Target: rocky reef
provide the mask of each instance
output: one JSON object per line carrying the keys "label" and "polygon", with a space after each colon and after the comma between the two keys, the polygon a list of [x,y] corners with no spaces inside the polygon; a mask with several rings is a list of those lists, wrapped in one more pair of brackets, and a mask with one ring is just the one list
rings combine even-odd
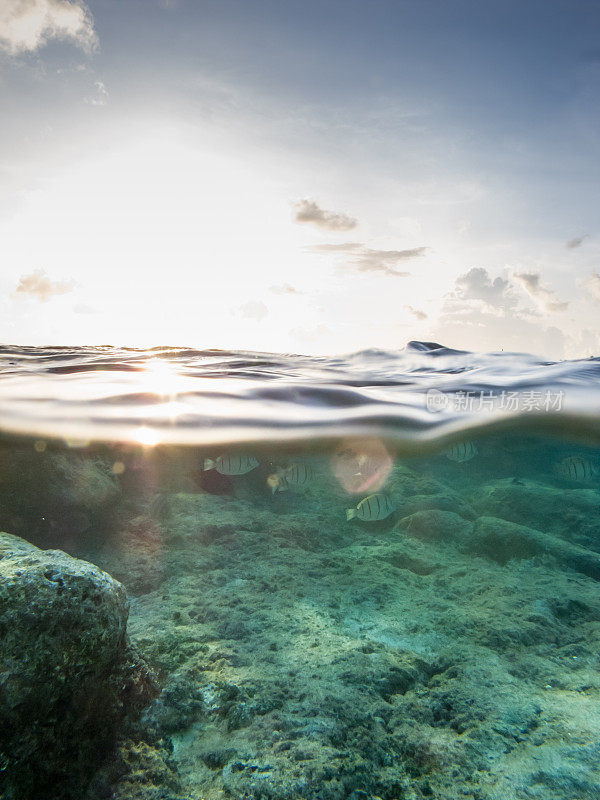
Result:
{"label": "rocky reef", "polygon": [[115,747],[117,733],[126,714],[141,710],[154,691],[150,672],[129,643],[126,633],[128,603],[124,588],[99,568],[58,551],[42,551],[22,539],[2,532],[0,539],[0,795],[7,800],[30,800],[41,797],[75,800],[82,797],[95,771]]}
{"label": "rocky reef", "polygon": [[22,537],[43,548],[57,546],[70,552],[75,551],[95,537],[107,536],[113,528],[122,498],[121,488],[113,472],[113,462],[104,456],[47,446],[45,441],[0,441],[0,529]]}
{"label": "rocky reef", "polygon": [[[546,468],[550,447],[515,440],[513,454],[506,443],[482,440],[475,459],[457,464],[439,456],[397,460],[385,488],[393,498],[396,512],[381,522],[345,521],[348,498],[331,475],[326,457],[313,457],[314,478],[309,485],[272,495],[265,482],[272,464],[233,479],[197,482],[191,474],[200,457],[170,458],[160,481],[154,454],[130,482],[116,481],[130,513],[119,516],[109,536],[85,538],[76,552],[120,580],[129,596],[128,637],[160,678],[156,696],[133,679],[125,628],[128,605],[120,585],[96,568],[61,554],[42,552],[13,537],[0,565],[9,577],[11,621],[1,673],[30,674],[32,706],[9,708],[2,683],[2,713],[24,732],[2,748],[22,786],[28,786],[25,746],[42,748],[46,773],[87,786],[86,800],[470,800],[595,800],[600,796],[600,591],[600,490],[557,481]],[[55,723],[64,716],[65,749],[56,746]],[[42,715],[38,728],[25,725],[35,712]],[[53,680],[66,666],[71,680]]]}

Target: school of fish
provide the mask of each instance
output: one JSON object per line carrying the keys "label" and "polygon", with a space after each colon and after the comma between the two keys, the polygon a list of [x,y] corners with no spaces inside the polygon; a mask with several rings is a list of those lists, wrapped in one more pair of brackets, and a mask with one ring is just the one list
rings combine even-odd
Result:
{"label": "school of fish", "polygon": [[[364,450],[356,442],[349,445],[345,443],[334,456],[331,467],[334,475],[349,494],[371,487],[377,489],[364,497],[354,507],[346,509],[346,521],[376,522],[384,520],[393,515],[397,508],[392,498],[382,490],[385,480],[391,471],[392,459],[380,443],[368,442]],[[308,488],[317,476],[311,461],[298,460],[283,466],[276,466],[266,479],[266,484],[272,494]],[[600,467],[583,456],[571,455],[553,465],[553,472],[559,480],[588,485],[596,482],[600,474]],[[246,475],[260,466],[260,462],[249,453],[223,453],[214,459],[204,458],[203,470],[216,470],[220,475],[233,477]],[[454,444],[442,452],[446,458],[460,465],[465,464],[475,458],[479,452],[477,445],[471,441],[462,441]]]}

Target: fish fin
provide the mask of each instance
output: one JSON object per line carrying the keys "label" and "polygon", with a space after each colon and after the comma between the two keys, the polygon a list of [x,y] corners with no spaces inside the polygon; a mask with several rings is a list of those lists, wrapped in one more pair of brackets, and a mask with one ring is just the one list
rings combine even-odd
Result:
{"label": "fish fin", "polygon": [[349,521],[353,519],[356,515],[356,509],[352,508],[346,510],[346,520]]}
{"label": "fish fin", "polygon": [[205,458],[204,461],[203,470],[206,471],[216,468],[215,467],[216,462],[212,459],[209,458]]}

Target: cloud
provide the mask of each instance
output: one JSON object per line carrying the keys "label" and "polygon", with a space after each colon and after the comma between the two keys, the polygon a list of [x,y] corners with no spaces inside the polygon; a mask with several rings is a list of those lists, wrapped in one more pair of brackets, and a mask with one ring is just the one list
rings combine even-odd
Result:
{"label": "cloud", "polygon": [[424,255],[428,248],[426,247],[418,247],[418,248],[396,251],[398,250],[375,250],[366,248],[350,263],[360,271],[372,272],[373,271],[380,271],[386,274],[403,277],[411,275],[413,273],[394,270],[395,265],[401,262]]}
{"label": "cloud", "polygon": [[313,328],[299,327],[294,328],[289,331],[290,336],[295,340],[297,339],[309,344],[321,343],[324,337],[328,337],[331,333],[330,329],[324,324],[319,324]]}
{"label": "cloud", "polygon": [[381,250],[368,248],[363,243],[350,242],[339,244],[322,244],[309,247],[311,251],[319,253],[345,253],[353,257],[342,266],[350,267],[362,272],[373,272],[377,271],[398,277],[404,277],[411,276],[410,272],[399,271],[393,268],[399,263],[422,256],[428,251],[429,247],[420,247],[402,250]]}
{"label": "cloud", "polygon": [[295,221],[301,223],[311,223],[330,231],[347,231],[356,228],[358,224],[357,220],[345,214],[324,210],[315,201],[305,199],[295,203],[296,212]]}
{"label": "cloud", "polygon": [[[515,283],[511,280],[500,276],[493,278],[485,268],[474,268],[456,278],[453,290],[446,295],[439,317],[426,334],[433,340],[441,341],[448,346],[485,351],[511,350],[522,351],[525,341],[529,352],[540,353],[555,358],[562,358],[568,341],[563,333],[555,326],[546,327],[542,324],[540,315],[521,304]],[[528,281],[530,285],[536,286],[536,279]],[[558,302],[551,292],[553,302]]]}
{"label": "cloud", "polygon": [[402,307],[418,319],[421,320],[428,319],[428,314],[421,310],[409,305],[405,305]]}
{"label": "cloud", "polygon": [[66,294],[74,288],[73,282],[53,281],[48,278],[43,270],[39,269],[28,275],[21,277],[18,285],[15,291],[15,295],[23,295],[35,298],[42,302],[46,302],[53,297],[59,295]]}
{"label": "cloud", "polygon": [[270,291],[276,294],[284,295],[287,294],[303,294],[299,290],[287,283],[282,285],[276,286],[271,286]]}
{"label": "cloud", "polygon": [[586,238],[589,238],[589,234],[585,234],[574,238],[566,242],[566,248],[570,249],[574,249],[579,247]]}
{"label": "cloud", "polygon": [[332,244],[327,244],[313,245],[310,249],[315,252],[325,253],[332,252],[349,252],[364,248],[364,244],[353,242],[348,243]]}
{"label": "cloud", "polygon": [[588,290],[594,300],[600,303],[600,275],[596,272],[592,272],[588,279],[583,282],[584,287]]}
{"label": "cloud", "polygon": [[54,38],[69,40],[87,52],[93,51],[97,44],[97,40],[90,11],[82,0],[0,0],[0,48],[13,55],[35,51]]}
{"label": "cloud", "polygon": [[559,301],[554,291],[553,291],[541,285],[541,277],[539,273],[515,273],[513,277],[518,284],[534,299],[542,311],[548,312],[565,310],[568,306],[568,302]]}
{"label": "cloud", "polygon": [[542,285],[540,273],[515,273],[511,279],[499,276],[492,279],[485,268],[476,267],[461,275],[455,280],[455,289],[447,297],[459,313],[469,307],[473,308],[477,307],[486,313],[502,316],[512,312],[522,318],[530,318],[540,315],[533,309],[520,306],[517,288],[524,290],[542,312],[564,311],[569,304],[558,300],[555,293]]}
{"label": "cloud", "polygon": [[79,303],[73,306],[73,312],[77,314],[82,314],[87,315],[96,314],[100,313],[98,309],[94,307],[84,303]]}
{"label": "cloud", "polygon": [[467,301],[472,300],[486,305],[491,308],[498,309],[504,309],[516,305],[516,300],[512,294],[512,288],[509,280],[499,277],[492,280],[485,268],[475,267],[457,278],[455,282],[455,298]]}
{"label": "cloud", "polygon": [[265,318],[269,312],[268,307],[261,301],[249,301],[238,308],[238,310],[242,316],[259,321]]}
{"label": "cloud", "polygon": [[103,106],[107,104],[109,96],[108,90],[103,82],[99,80],[94,82],[95,94],[85,98],[84,102],[96,106]]}

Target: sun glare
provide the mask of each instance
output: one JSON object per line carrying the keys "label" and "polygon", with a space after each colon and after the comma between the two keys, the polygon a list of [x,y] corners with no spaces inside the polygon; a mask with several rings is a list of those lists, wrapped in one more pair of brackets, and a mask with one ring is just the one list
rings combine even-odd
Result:
{"label": "sun glare", "polygon": [[154,446],[160,442],[161,440],[160,434],[156,431],[146,426],[141,426],[133,432],[133,438],[134,441],[145,446]]}
{"label": "sun glare", "polygon": [[152,359],[145,364],[143,371],[138,375],[145,391],[151,392],[172,399],[182,390],[185,379],[177,373],[176,368],[169,362],[159,359]]}

